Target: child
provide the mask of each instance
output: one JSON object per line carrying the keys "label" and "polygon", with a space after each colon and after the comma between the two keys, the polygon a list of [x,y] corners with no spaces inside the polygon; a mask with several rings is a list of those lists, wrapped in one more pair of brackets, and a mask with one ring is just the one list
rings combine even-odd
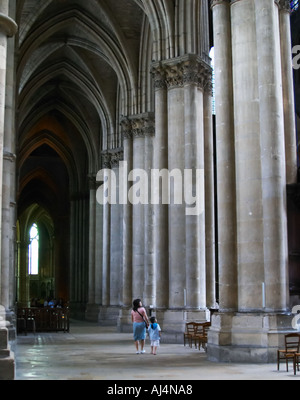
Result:
{"label": "child", "polygon": [[159,347],[160,343],[161,329],[155,317],[151,317],[150,320],[151,323],[150,324],[148,329],[149,337],[151,341],[151,354],[156,355],[157,347]]}

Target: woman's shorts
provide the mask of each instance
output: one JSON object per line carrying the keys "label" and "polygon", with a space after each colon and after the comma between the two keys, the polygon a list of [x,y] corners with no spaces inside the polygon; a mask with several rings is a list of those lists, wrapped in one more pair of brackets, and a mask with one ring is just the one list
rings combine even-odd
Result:
{"label": "woman's shorts", "polygon": [[134,322],[133,325],[133,331],[134,341],[136,341],[145,340],[146,336],[146,326],[144,322],[138,323]]}

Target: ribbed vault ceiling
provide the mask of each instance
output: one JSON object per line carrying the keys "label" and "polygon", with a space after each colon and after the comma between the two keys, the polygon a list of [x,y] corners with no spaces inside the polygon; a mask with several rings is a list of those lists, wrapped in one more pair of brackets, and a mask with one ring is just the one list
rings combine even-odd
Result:
{"label": "ribbed vault ceiling", "polygon": [[[71,194],[88,190],[87,175],[97,173],[101,166],[101,151],[121,144],[117,121],[119,114],[127,114],[131,111],[137,95],[140,45],[144,15],[141,1],[127,0],[43,0],[17,0],[17,22],[19,29],[17,40],[17,93],[19,165],[19,171],[21,194],[26,192],[26,204],[30,203],[28,197],[31,178],[42,183],[40,187],[44,190],[46,185],[51,192],[65,190],[58,185],[69,183]],[[41,173],[38,157],[33,157],[32,153],[45,144],[55,151],[65,168],[53,168],[53,158],[48,153],[49,167],[44,163]],[[47,184],[51,181],[57,182],[57,188],[52,188]]]}

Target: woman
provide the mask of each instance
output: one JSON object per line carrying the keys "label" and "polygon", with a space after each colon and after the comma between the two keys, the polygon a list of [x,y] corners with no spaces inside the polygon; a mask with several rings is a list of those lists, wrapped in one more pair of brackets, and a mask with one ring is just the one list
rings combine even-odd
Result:
{"label": "woman", "polygon": [[[145,353],[144,347],[145,343],[146,333],[146,329],[149,324],[149,322],[147,314],[145,309],[142,305],[141,299],[137,299],[133,301],[133,308],[131,312],[131,316],[133,324],[133,333],[136,349],[136,354],[141,354]],[[139,351],[139,341],[141,345],[141,351]]]}

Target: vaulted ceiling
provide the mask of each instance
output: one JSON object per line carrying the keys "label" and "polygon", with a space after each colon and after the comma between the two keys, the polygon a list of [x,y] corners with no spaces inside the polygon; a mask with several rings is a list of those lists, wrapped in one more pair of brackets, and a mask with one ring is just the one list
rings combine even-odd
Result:
{"label": "vaulted ceiling", "polygon": [[130,0],[114,1],[108,0],[17,0],[17,23],[19,28],[16,46],[17,63],[16,78],[19,186],[19,214],[36,201],[51,214],[55,211],[63,214],[67,211],[62,205],[67,203],[72,196],[89,191],[88,175],[97,173],[101,166],[101,151],[110,148],[117,148],[121,146],[121,137],[118,120],[120,114],[132,112],[137,94],[138,86],[139,57],[145,19],[141,1]]}

